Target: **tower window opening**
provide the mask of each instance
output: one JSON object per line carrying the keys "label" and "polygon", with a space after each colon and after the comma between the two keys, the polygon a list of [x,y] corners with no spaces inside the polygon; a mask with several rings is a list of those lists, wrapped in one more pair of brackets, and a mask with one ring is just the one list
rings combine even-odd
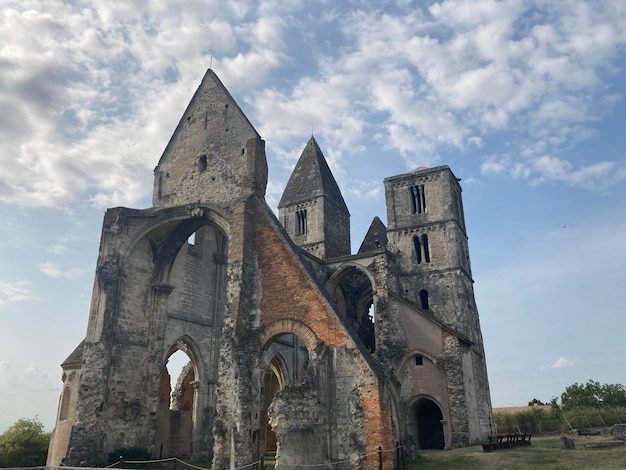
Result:
{"label": "tower window opening", "polygon": [[427,290],[423,289],[419,291],[419,296],[422,309],[429,309],[429,305],[428,294]]}
{"label": "tower window opening", "polygon": [[417,262],[419,264],[421,264],[422,260],[422,252],[420,240],[418,236],[414,236],[413,239],[414,246]]}
{"label": "tower window opening", "polygon": [[415,362],[416,366],[422,366],[423,364],[423,356],[418,354],[418,355],[415,356]]}
{"label": "tower window opening", "polygon": [[410,188],[410,192],[412,203],[412,213],[417,214],[426,213],[426,201],[425,196],[424,185],[415,185]]}
{"label": "tower window opening", "polygon": [[424,260],[426,263],[430,263],[430,256],[429,249],[428,238],[427,234],[423,234],[421,237],[423,251],[424,253]]}
{"label": "tower window opening", "polygon": [[296,236],[305,235],[307,232],[307,209],[296,211]]}

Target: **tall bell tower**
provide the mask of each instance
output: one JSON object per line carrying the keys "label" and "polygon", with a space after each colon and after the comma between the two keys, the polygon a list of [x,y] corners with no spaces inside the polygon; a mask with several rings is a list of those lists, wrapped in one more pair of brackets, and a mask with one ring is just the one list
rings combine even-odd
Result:
{"label": "tall bell tower", "polygon": [[396,286],[398,293],[409,299],[422,308],[428,310],[444,323],[473,338],[480,334],[474,297],[468,246],[459,181],[447,165],[430,168],[419,168],[410,173],[395,176],[385,179],[387,210],[389,249],[396,254]]}
{"label": "tall bell tower", "polygon": [[486,362],[477,306],[475,301],[468,246],[459,180],[446,165],[430,168],[419,168],[409,173],[384,179],[386,197],[388,224],[387,230],[388,250],[391,255],[390,287],[410,302],[426,316],[434,319],[456,335],[446,335],[443,352],[436,367],[445,367],[447,397],[450,403],[451,441],[453,446],[464,445],[475,436],[485,435],[491,428],[491,407]]}

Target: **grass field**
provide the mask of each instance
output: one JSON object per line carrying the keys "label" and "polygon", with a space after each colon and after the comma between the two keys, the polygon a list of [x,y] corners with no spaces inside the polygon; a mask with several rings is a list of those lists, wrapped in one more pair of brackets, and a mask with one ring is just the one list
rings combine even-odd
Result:
{"label": "grass field", "polygon": [[488,453],[483,452],[482,446],[476,446],[448,451],[423,451],[417,460],[408,465],[410,470],[446,470],[451,469],[474,470],[523,470],[531,468],[540,468],[544,470],[559,470],[566,469],[587,470],[596,469],[601,470],[626,469],[626,446],[598,449],[583,448],[585,443],[611,439],[609,437],[599,436],[584,437],[580,436],[569,436],[574,440],[576,448],[572,450],[565,449],[558,435],[550,437],[533,437],[531,446],[504,450]]}
{"label": "grass field", "polygon": [[[595,449],[585,448],[584,444],[611,439],[607,436],[586,436],[568,435],[574,440],[576,448],[572,450],[565,449],[559,436],[545,437],[532,437],[532,446],[507,449],[484,453],[481,445],[447,451],[421,451],[417,460],[410,462],[408,468],[414,470],[523,470],[536,468],[543,470],[626,470],[626,446]],[[133,468],[139,470],[188,470],[191,468],[179,462],[175,467],[171,461],[166,464],[156,465],[125,465],[125,468]],[[268,455],[266,457],[264,470],[274,469],[274,460]],[[209,468],[209,462],[204,462],[199,466]]]}

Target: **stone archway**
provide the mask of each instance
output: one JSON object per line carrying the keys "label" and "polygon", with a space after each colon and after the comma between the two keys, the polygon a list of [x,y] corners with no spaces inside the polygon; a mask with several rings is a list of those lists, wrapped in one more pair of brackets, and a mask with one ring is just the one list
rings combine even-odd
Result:
{"label": "stone archway", "polygon": [[268,409],[276,393],[284,388],[289,382],[288,372],[284,360],[280,354],[276,354],[272,359],[266,368],[263,378],[262,398],[263,400],[260,415],[260,423],[259,450],[261,455],[267,452],[275,452],[277,448],[277,441],[276,436],[270,425],[268,417]]}
{"label": "stone archway", "polygon": [[331,279],[327,285],[332,296],[365,347],[372,353],[376,350],[376,327],[374,301],[375,288],[372,277],[363,267],[356,265],[349,265],[340,269]]}
{"label": "stone archway", "polygon": [[[197,396],[198,370],[194,354],[189,345],[189,338],[183,338],[170,348],[161,373],[155,437],[155,450],[160,458],[176,456],[188,458],[193,456],[193,442],[196,431],[197,415]],[[174,356],[180,356],[186,359],[184,366],[170,367],[169,362]],[[179,357],[176,362],[180,361]]]}
{"label": "stone archway", "polygon": [[415,402],[411,411],[411,421],[410,426],[411,430],[419,449],[438,449],[443,450],[445,447],[445,437],[443,421],[443,414],[438,404],[433,400],[426,397],[422,397]]}
{"label": "stone archway", "polygon": [[[289,385],[296,384],[303,378],[309,365],[309,347],[313,345],[314,341],[305,342],[303,338],[296,334],[290,333],[275,334],[275,327],[266,329],[269,339],[265,341],[261,361],[265,365],[262,377],[259,418],[258,441],[259,455],[277,451],[278,445],[277,437],[270,423],[268,411],[277,393]],[[300,333],[305,333],[310,330],[300,323],[290,321],[288,331],[296,331]],[[308,339],[312,339],[311,335],[307,335]],[[281,326],[287,326],[284,322]]]}

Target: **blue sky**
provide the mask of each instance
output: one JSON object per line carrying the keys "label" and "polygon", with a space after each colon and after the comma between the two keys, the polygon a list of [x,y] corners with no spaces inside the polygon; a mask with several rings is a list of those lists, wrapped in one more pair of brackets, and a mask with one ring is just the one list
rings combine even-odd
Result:
{"label": "blue sky", "polygon": [[50,431],[54,423],[61,382],[60,364],[84,336],[104,208],[117,206],[148,207],[151,199],[152,172],[183,111],[210,63],[265,140],[270,173],[267,201],[275,208],[292,168],[312,131],[324,152],[352,213],[352,245],[356,251],[374,215],[386,219],[382,179],[421,166],[448,164],[462,181],[476,295],[480,313],[494,406],[524,405],[534,397],[547,401],[575,382],[625,383],[626,227],[626,3],[612,0],[512,1],[470,0],[422,1],[240,0],[236,2],[153,0],[3,0],[0,12],[0,372],[0,433],[20,417],[39,416]]}

